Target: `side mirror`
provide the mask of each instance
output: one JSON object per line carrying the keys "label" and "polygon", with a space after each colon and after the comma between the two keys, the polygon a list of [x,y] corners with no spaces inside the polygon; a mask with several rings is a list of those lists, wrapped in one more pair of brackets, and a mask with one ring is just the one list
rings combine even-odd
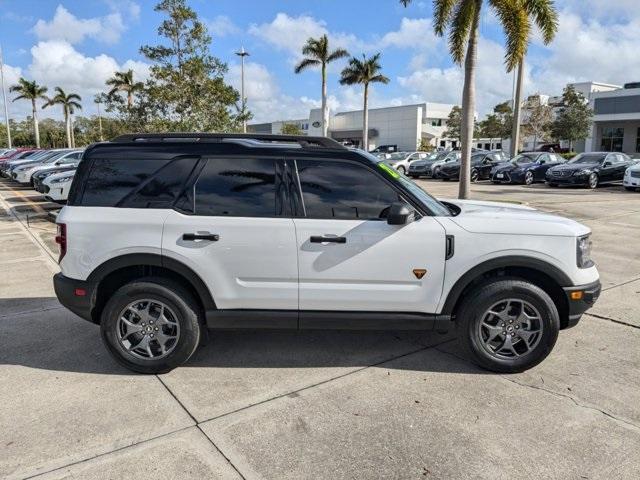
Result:
{"label": "side mirror", "polygon": [[397,202],[392,204],[389,209],[387,217],[387,223],[390,225],[404,225],[413,222],[415,219],[415,210],[410,205],[401,202]]}
{"label": "side mirror", "polygon": [[612,162],[608,161],[606,161],[603,163],[603,167],[608,167],[612,166]]}

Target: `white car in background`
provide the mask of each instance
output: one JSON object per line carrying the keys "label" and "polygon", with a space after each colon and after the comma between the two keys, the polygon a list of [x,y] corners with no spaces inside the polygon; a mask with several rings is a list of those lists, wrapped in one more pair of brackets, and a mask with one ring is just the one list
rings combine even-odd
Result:
{"label": "white car in background", "polygon": [[390,154],[385,160],[393,167],[398,171],[404,174],[408,172],[410,163],[416,160],[420,160],[425,159],[430,155],[426,152],[417,152],[398,152]]}
{"label": "white car in background", "polygon": [[48,169],[54,169],[64,165],[80,162],[79,161],[84,150],[82,149],[76,149],[74,150],[63,151],[56,155],[48,158],[42,162],[31,164],[26,164],[18,167],[13,170],[12,178],[16,181],[22,184],[30,184],[32,179],[32,175],[40,171]]}
{"label": "white car in background", "polygon": [[56,203],[66,203],[71,185],[76,172],[75,170],[49,175],[43,182],[45,198],[49,201],[52,201]]}
{"label": "white car in background", "polygon": [[623,185],[626,190],[632,191],[640,189],[640,163],[636,163],[626,169],[623,180]]}

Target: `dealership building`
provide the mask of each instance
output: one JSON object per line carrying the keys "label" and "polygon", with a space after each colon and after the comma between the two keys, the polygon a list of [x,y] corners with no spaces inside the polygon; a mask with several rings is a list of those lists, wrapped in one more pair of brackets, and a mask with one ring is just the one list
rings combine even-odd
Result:
{"label": "dealership building", "polygon": [[[456,142],[445,138],[446,121],[454,105],[437,103],[423,103],[418,104],[369,109],[369,150],[382,145],[394,145],[400,150],[416,150],[424,139],[435,147],[456,147]],[[363,110],[334,113],[329,117],[329,136],[345,144],[361,147],[362,140]],[[295,124],[304,134],[322,136],[321,120],[322,116],[321,109],[311,109],[308,119],[290,120],[248,125],[248,131],[255,133],[281,133],[284,124]]]}

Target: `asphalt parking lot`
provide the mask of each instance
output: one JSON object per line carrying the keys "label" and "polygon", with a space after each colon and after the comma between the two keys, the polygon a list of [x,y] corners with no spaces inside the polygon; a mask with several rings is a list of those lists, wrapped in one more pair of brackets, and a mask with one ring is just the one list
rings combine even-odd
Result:
{"label": "asphalt parking lot", "polygon": [[[557,478],[562,479],[637,478],[640,470],[640,252],[640,193],[627,192],[617,186],[588,190],[474,184],[473,199],[526,202],[535,207],[579,220],[593,229],[594,253],[605,289],[598,303],[576,328],[562,332],[555,349],[544,363],[521,375],[500,375],[483,372],[462,358],[451,335],[432,333],[382,332],[227,332],[214,334],[186,366],[160,376],[133,375],[116,364],[101,345],[98,329],[59,306],[50,279],[57,270],[53,226],[47,213],[57,208],[33,191],[0,180],[0,478],[270,478]],[[455,197],[458,188],[455,182],[419,181],[424,188],[438,197]]]}

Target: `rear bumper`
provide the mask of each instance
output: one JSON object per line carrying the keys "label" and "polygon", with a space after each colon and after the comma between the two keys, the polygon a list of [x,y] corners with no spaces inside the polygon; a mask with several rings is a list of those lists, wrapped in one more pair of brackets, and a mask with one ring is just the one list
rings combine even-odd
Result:
{"label": "rear bumper", "polygon": [[598,281],[585,285],[569,287],[564,288],[569,307],[567,329],[577,324],[584,313],[595,304],[601,293],[601,284],[599,280]]}
{"label": "rear bumper", "polygon": [[[94,322],[92,315],[93,308],[95,304],[96,285],[92,283],[65,277],[62,273],[58,273],[53,276],[54,289],[57,297],[61,304],[66,308],[82,318],[89,321]],[[84,295],[80,294],[84,291]]]}

